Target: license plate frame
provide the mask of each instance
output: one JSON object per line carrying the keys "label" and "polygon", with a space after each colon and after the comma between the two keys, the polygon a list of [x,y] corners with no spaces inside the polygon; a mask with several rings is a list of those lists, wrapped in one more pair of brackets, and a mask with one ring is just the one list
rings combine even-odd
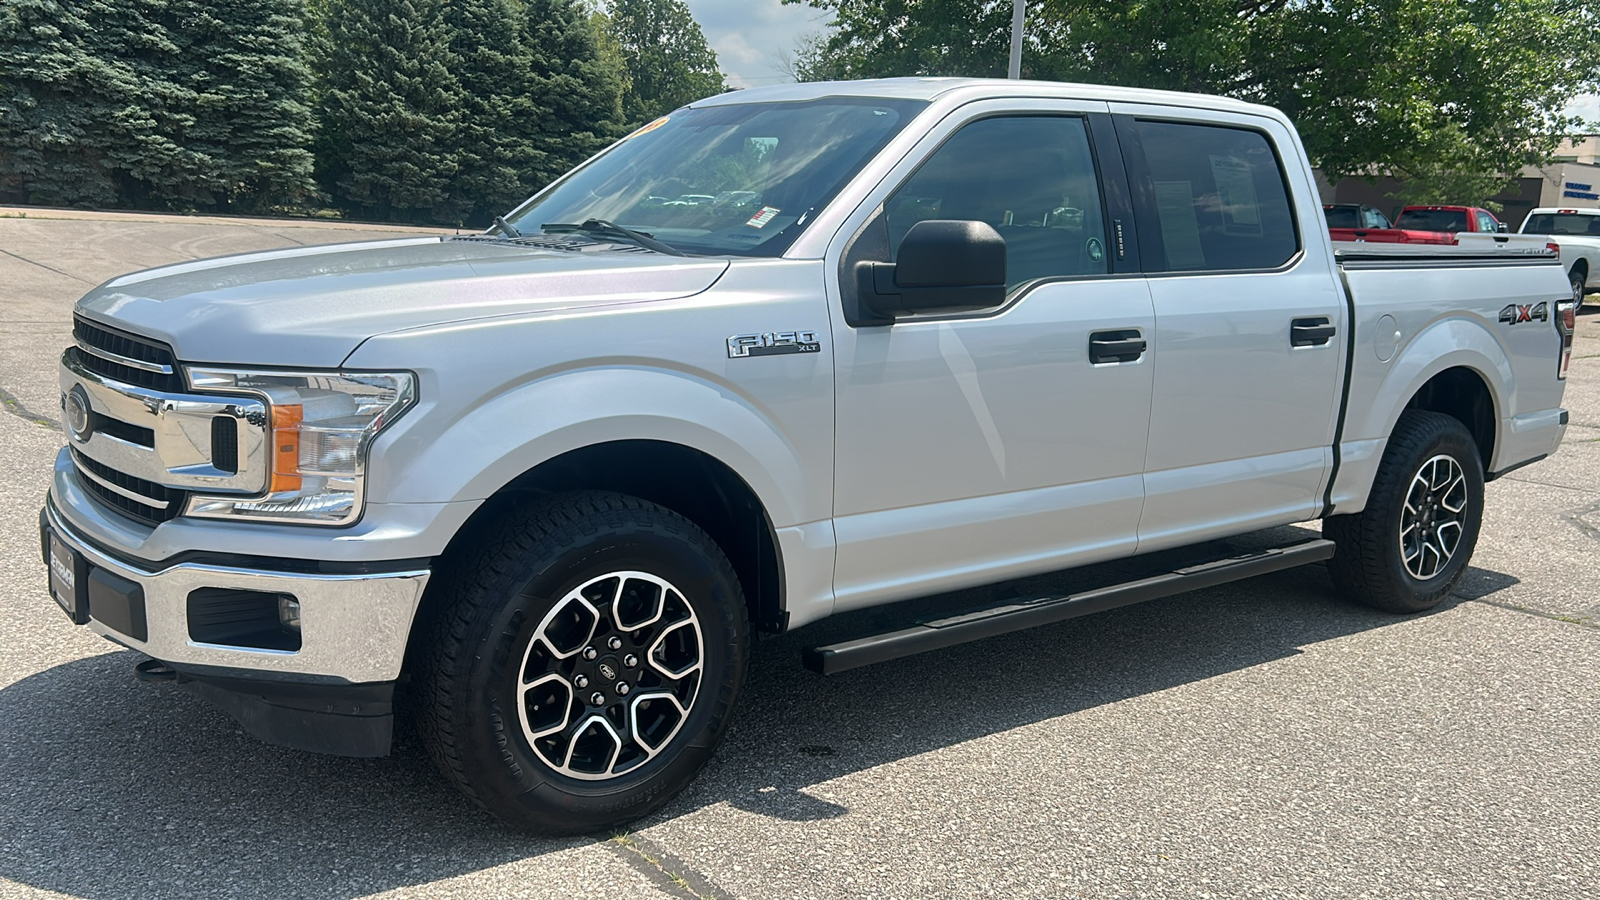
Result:
{"label": "license plate frame", "polygon": [[49,552],[49,583],[51,596],[74,623],[78,625],[87,624],[89,620],[87,596],[87,584],[88,564],[85,558],[50,530],[47,541]]}

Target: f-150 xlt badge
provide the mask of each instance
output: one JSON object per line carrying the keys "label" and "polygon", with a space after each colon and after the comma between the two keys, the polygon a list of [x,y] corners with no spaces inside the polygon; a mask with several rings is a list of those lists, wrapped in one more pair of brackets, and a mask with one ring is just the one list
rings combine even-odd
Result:
{"label": "f-150 xlt badge", "polygon": [[818,353],[821,348],[817,333],[813,331],[788,331],[733,335],[727,339],[727,350],[729,358],[737,358],[799,353]]}
{"label": "f-150 xlt badge", "polygon": [[1514,325],[1524,322],[1530,322],[1536,320],[1543,322],[1549,322],[1549,306],[1547,302],[1541,302],[1535,305],[1521,305],[1511,304],[1504,307],[1500,312],[1498,317],[1499,323]]}

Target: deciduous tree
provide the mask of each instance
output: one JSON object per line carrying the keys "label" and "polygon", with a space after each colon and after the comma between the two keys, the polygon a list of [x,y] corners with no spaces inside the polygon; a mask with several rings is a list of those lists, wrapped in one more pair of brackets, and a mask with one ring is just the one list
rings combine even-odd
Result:
{"label": "deciduous tree", "polygon": [[725,85],[715,54],[683,0],[613,0],[608,10],[609,32],[622,52],[626,67],[623,101],[624,117],[633,125],[641,124],[697,99],[724,91]]}

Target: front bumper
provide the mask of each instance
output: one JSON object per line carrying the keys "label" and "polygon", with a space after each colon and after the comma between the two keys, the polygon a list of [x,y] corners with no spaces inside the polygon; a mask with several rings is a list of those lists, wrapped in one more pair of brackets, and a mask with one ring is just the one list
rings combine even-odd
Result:
{"label": "front bumper", "polygon": [[[422,567],[376,574],[315,574],[186,562],[147,568],[108,554],[87,539],[68,522],[50,499],[41,513],[41,528],[77,553],[87,565],[86,574],[98,569],[138,587],[143,607],[133,611],[124,604],[112,613],[97,616],[92,599],[88,604],[88,624],[95,632],[183,671],[225,677],[321,683],[332,685],[394,682],[400,674],[412,622],[430,573]],[[297,599],[300,609],[300,648],[292,651],[227,645],[193,640],[188,615],[191,594],[208,588],[281,594]]]}

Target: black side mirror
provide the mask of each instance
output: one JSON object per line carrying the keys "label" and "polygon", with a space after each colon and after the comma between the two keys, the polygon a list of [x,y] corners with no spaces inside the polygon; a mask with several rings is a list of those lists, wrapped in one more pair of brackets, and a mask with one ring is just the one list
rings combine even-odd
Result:
{"label": "black side mirror", "polygon": [[894,263],[866,262],[856,265],[857,289],[870,318],[860,324],[889,324],[896,315],[908,313],[968,311],[996,307],[1004,303],[1006,288],[1006,246],[1003,237],[988,223],[970,220],[926,220],[915,224],[903,239]]}
{"label": "black side mirror", "polygon": [[1505,223],[1497,223],[1497,233],[1505,233],[1509,232],[1509,226]]}

